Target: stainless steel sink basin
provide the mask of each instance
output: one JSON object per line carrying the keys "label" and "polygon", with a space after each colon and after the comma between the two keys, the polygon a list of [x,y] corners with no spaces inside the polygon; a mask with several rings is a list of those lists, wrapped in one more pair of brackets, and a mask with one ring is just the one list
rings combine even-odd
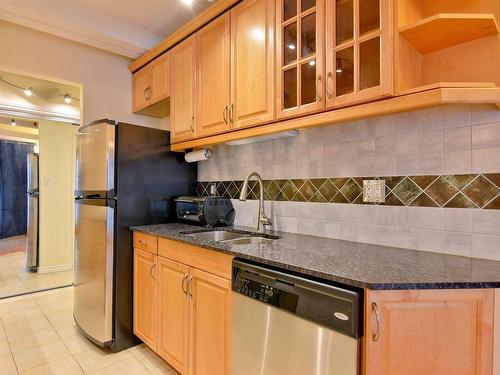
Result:
{"label": "stainless steel sink basin", "polygon": [[230,240],[225,240],[224,243],[227,243],[231,245],[242,245],[263,244],[267,244],[271,243],[275,241],[275,239],[270,239],[270,238],[251,236],[253,237],[246,237],[238,238]]}
{"label": "stainless steel sink basin", "polygon": [[224,241],[245,238],[250,236],[245,234],[219,230],[220,231],[211,231],[186,234],[188,236],[193,237],[200,240],[219,241]]}

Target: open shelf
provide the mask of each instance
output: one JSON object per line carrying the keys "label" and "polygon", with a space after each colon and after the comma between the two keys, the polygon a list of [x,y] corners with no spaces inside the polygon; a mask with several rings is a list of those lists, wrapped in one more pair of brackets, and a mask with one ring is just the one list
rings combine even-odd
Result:
{"label": "open shelf", "polygon": [[432,52],[466,42],[498,33],[498,27],[495,18],[493,14],[476,14],[454,13],[440,13],[400,28],[399,31],[414,48],[423,54]]}

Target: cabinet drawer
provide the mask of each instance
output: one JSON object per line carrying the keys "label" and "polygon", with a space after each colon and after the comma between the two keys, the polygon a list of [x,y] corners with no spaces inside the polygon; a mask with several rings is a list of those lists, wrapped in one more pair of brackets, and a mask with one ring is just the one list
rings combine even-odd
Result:
{"label": "cabinet drawer", "polygon": [[148,252],[152,254],[157,254],[158,250],[158,241],[157,237],[143,233],[139,232],[134,232],[133,235],[133,242],[134,248],[137,248]]}
{"label": "cabinet drawer", "polygon": [[231,278],[232,256],[203,248],[163,238],[158,238],[158,255],[205,271],[225,278],[230,280]]}

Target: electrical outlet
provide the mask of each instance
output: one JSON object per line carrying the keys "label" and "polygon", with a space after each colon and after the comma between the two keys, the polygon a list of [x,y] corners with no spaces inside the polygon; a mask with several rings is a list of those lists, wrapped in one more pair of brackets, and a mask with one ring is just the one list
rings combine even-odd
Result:
{"label": "electrical outlet", "polygon": [[385,180],[363,180],[363,201],[366,202],[377,203],[381,203],[385,202]]}

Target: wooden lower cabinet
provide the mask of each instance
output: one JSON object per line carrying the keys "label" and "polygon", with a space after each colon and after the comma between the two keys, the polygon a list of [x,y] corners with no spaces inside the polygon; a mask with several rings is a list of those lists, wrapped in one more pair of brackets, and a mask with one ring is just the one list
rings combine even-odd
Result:
{"label": "wooden lower cabinet", "polygon": [[190,289],[192,296],[192,302],[191,334],[192,349],[190,374],[219,375],[230,375],[231,331],[231,312],[230,281],[220,277],[194,268],[191,273],[192,277]]}
{"label": "wooden lower cabinet", "polygon": [[157,347],[157,335],[158,331],[157,326],[157,275],[157,256],[146,251],[135,248],[134,253],[134,289],[133,287],[134,303],[133,309],[134,317],[134,334],[142,340],[148,346],[155,351]]}
{"label": "wooden lower cabinet", "polygon": [[424,374],[429,375],[491,375],[493,366],[493,313],[494,293],[492,289],[476,290],[370,291],[366,292],[364,351],[364,375],[420,375]]}
{"label": "wooden lower cabinet", "polygon": [[158,293],[158,349],[157,353],[174,367],[178,371],[182,374],[187,374],[189,353],[189,325],[190,305],[189,296],[187,292],[187,279],[189,272],[189,267],[180,263],[172,261],[159,256],[158,263],[158,278],[159,282]]}
{"label": "wooden lower cabinet", "polygon": [[[170,240],[160,239],[158,246],[159,256],[135,247],[134,252],[134,333],[147,345],[179,372],[184,375],[230,375],[231,337],[231,289],[230,272],[231,256]],[[135,233],[134,237],[135,243],[145,245],[151,243]],[[169,258],[161,255],[169,254]]]}

